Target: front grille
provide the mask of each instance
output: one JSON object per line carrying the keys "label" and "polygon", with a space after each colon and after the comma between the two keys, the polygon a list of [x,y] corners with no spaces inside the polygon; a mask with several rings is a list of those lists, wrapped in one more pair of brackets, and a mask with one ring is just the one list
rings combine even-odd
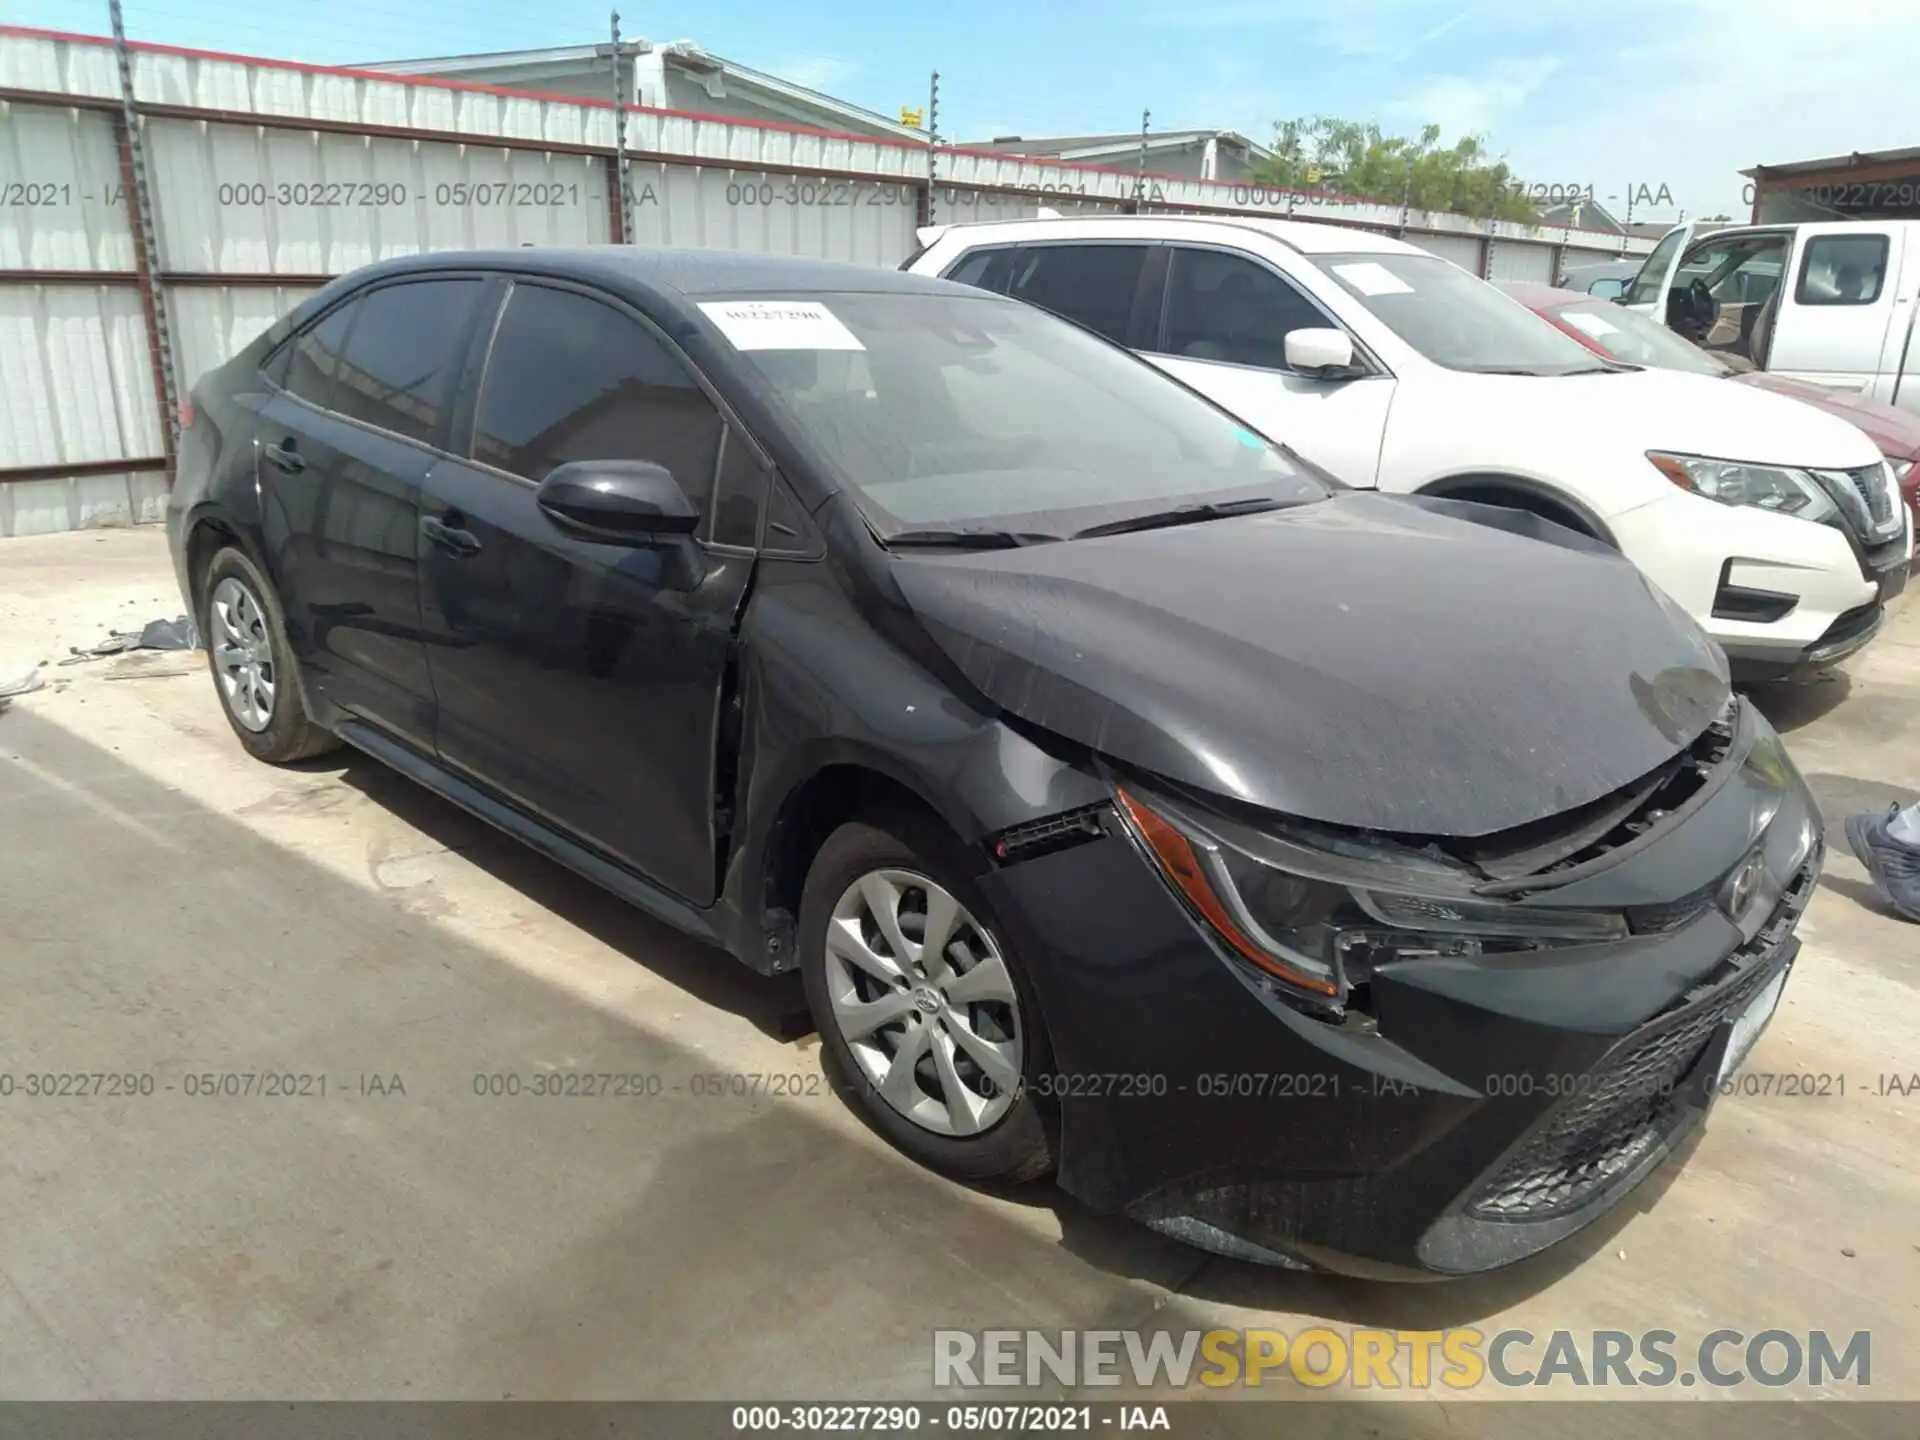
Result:
{"label": "front grille", "polygon": [[1875,466],[1870,468],[1845,472],[1847,478],[1866,506],[1875,529],[1886,527],[1893,515],[1892,497],[1882,466]]}
{"label": "front grille", "polygon": [[1709,979],[1668,1010],[1617,1044],[1580,1082],[1574,1095],[1557,1105],[1470,1199],[1467,1213],[1483,1219],[1536,1222],[1580,1209],[1656,1150],[1672,1130],[1680,1108],[1679,1088],[1706,1050],[1717,1025],[1756,997],[1776,973],[1773,962],[1811,893],[1817,869],[1811,864],[1797,877],[1755,938],[1734,952]]}
{"label": "front grille", "polygon": [[1886,468],[1882,463],[1853,470],[1814,472],[1839,508],[1847,525],[1861,541],[1874,542],[1887,538],[1889,530],[1897,523],[1896,496]]}

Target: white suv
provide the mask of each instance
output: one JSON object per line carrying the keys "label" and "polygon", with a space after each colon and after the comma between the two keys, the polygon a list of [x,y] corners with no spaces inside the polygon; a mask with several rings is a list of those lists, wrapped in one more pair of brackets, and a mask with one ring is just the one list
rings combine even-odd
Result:
{"label": "white suv", "polygon": [[1162,369],[1353,485],[1498,503],[1533,511],[1618,547],[1690,612],[1726,650],[1738,677],[1761,680],[1831,663],[1867,643],[1906,578],[1913,535],[1890,468],[1861,430],[1798,401],[1703,376],[1612,365],[1463,269],[1404,242],[1353,229],[1313,223],[1144,216],[952,225],[921,230],[923,249],[903,266],[1029,300],[1136,350]]}

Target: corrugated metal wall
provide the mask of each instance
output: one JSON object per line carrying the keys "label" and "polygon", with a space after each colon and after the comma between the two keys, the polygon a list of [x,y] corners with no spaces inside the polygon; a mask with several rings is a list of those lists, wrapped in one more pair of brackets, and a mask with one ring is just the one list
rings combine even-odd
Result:
{"label": "corrugated metal wall", "polygon": [[626,242],[803,254],[891,267],[911,252],[923,215],[942,222],[1136,210],[1321,219],[1395,234],[1475,270],[1483,238],[1491,235],[1496,276],[1546,279],[1571,235],[1355,201],[1174,177],[1140,178],[1128,171],[810,131],[663,111],[628,112],[632,234],[621,237],[613,176],[614,114],[606,103],[152,46],[132,46],[133,85],[151,184],[157,253],[143,262],[127,200],[116,60],[107,42],[0,26],[0,294],[0,535],[157,518],[166,483],[165,436],[145,308],[148,276],[171,321],[173,374],[180,394],[329,277],[385,257],[447,249]]}
{"label": "corrugated metal wall", "polygon": [[1552,248],[1497,239],[1491,242],[1487,278],[1494,281],[1512,281],[1551,284],[1556,275],[1555,252]]}
{"label": "corrugated metal wall", "polygon": [[1406,237],[1410,242],[1477,275],[1480,274],[1482,242],[1478,237],[1459,235],[1410,235]]}

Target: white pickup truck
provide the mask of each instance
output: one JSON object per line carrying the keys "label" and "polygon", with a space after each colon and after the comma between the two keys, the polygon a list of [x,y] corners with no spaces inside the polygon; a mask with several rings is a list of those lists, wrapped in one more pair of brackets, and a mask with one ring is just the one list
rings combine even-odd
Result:
{"label": "white pickup truck", "polygon": [[1916,336],[1916,315],[1920,313],[1920,219],[1762,225],[1717,229],[1695,240],[1691,224],[1665,234],[1619,300],[1657,319],[1710,351],[1750,362],[1754,367],[1920,412],[1920,336]]}

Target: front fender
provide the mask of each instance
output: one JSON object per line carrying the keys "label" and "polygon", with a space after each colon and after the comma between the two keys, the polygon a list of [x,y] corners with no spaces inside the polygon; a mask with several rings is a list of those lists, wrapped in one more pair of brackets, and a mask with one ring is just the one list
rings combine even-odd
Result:
{"label": "front fender", "polygon": [[887,640],[817,563],[763,561],[740,632],[740,730],[734,835],[723,884],[723,901],[739,941],[735,953],[761,969],[767,923],[769,862],[779,826],[793,822],[789,802],[812,778],[837,765],[872,772],[915,796],[969,846],[1007,827],[1106,799],[1106,787],[1073,749],[1015,729],[979,696],[964,694]]}

